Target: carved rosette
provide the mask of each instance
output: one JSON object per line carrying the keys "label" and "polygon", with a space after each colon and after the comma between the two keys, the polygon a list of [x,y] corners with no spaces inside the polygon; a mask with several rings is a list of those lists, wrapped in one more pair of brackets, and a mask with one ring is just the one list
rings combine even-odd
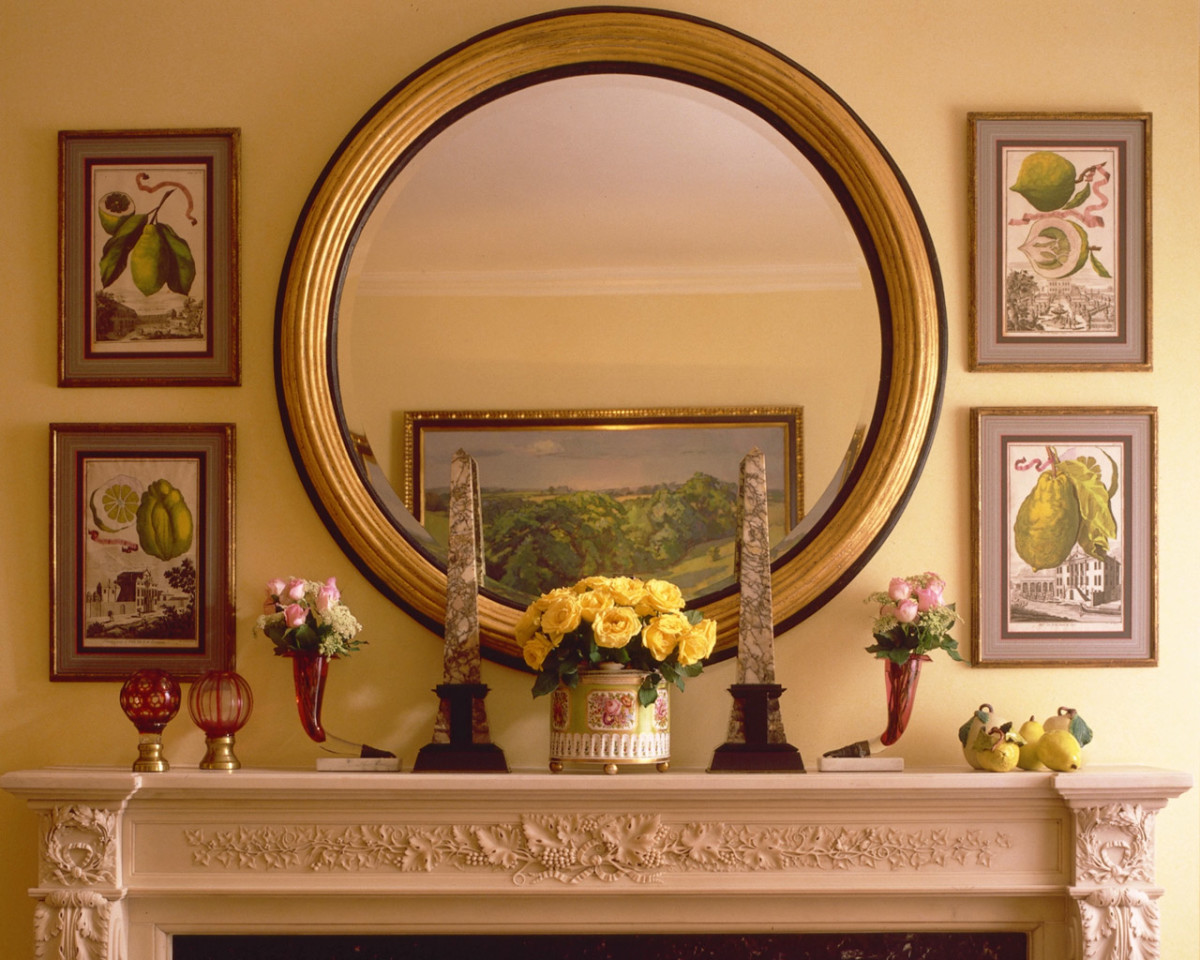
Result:
{"label": "carved rosette", "polygon": [[1154,886],[1154,834],[1155,812],[1136,804],[1112,804],[1103,806],[1082,808],[1075,811],[1076,842],[1075,885],[1072,892],[1076,902],[1082,960],[1159,960],[1159,913],[1156,899],[1159,892]]}
{"label": "carved rosette", "polygon": [[865,869],[919,870],[974,864],[989,866],[998,852],[1012,846],[1009,836],[978,830],[906,830],[889,827],[846,828],[826,826],[793,827],[700,822],[668,826],[657,815],[583,816],[526,815],[515,823],[419,827],[378,825],[369,827],[267,826],[217,830],[192,829],[183,831],[197,867],[255,870],[349,871],[391,869],[408,872],[479,869],[501,873],[519,885],[549,880],[573,884],[584,880],[654,882],[669,874],[697,872],[822,871]]}

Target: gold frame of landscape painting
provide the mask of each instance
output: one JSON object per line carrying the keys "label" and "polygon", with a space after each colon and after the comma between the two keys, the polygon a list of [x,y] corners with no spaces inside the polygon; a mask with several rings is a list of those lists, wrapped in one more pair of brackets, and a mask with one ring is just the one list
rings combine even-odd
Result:
{"label": "gold frame of landscape painting", "polygon": [[59,386],[234,386],[240,383],[238,232],[240,132],[234,129],[59,131]]}
{"label": "gold frame of landscape painting", "polygon": [[973,573],[972,660],[977,665],[1151,666],[1157,664],[1156,487],[1157,411],[1149,407],[1097,408],[975,408],[971,412],[973,511]]}
{"label": "gold frame of landscape painting", "polygon": [[[461,447],[478,462],[483,509],[483,535],[489,590],[520,603],[580,575],[629,573],[675,581],[691,603],[733,585],[734,528],[725,529],[736,513],[738,468],[743,457],[756,447],[766,453],[773,542],[778,542],[804,516],[802,408],[695,409],[405,412],[402,474],[405,505],[444,550],[448,512],[449,465],[454,452]],[[536,555],[536,564],[521,560]]]}
{"label": "gold frame of landscape painting", "polygon": [[122,680],[138,669],[152,667],[166,670],[181,681],[194,680],[210,670],[231,668],[234,651],[234,424],[51,424],[52,511],[51,515],[52,599],[51,680]]}

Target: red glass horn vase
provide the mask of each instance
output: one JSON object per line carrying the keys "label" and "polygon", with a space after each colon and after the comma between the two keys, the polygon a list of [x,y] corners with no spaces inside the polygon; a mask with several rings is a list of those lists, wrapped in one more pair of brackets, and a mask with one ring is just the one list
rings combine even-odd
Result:
{"label": "red glass horn vase", "polygon": [[890,746],[900,739],[908,724],[914,703],[922,665],[932,659],[926,655],[915,655],[900,663],[888,658],[884,658],[887,705],[887,727],[880,739],[884,746]]}
{"label": "red glass horn vase", "polygon": [[235,735],[247,722],[252,712],[253,700],[251,689],[247,681],[233,670],[215,670],[207,673],[194,683],[189,691],[188,704],[193,721],[204,731],[206,738],[206,754],[198,766],[202,769],[231,771],[239,769],[241,765],[233,750]]}
{"label": "red glass horn vase", "polygon": [[325,743],[327,736],[322,724],[322,707],[328,673],[330,657],[311,651],[288,650],[284,655],[292,660],[295,697],[301,723],[307,735],[316,743]]}

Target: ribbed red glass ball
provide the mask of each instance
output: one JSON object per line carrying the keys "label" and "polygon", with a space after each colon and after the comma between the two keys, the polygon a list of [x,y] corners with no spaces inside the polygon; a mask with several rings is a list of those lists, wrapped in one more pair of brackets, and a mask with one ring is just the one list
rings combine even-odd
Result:
{"label": "ribbed red glass ball", "polygon": [[215,670],[207,673],[194,683],[189,691],[188,702],[189,711],[194,722],[210,738],[232,736],[245,725],[252,713],[253,699],[249,683],[240,675],[232,670]]}
{"label": "ribbed red glass ball", "polygon": [[171,674],[164,670],[155,668],[146,668],[135,671],[125,682],[120,691],[120,705],[139,733],[161,733],[168,722],[176,716],[182,703],[182,695],[180,685]]}

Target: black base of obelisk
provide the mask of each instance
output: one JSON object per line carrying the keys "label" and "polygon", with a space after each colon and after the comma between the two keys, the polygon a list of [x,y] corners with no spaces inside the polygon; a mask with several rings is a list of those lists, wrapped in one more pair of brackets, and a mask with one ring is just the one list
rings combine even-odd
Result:
{"label": "black base of obelisk", "polygon": [[806,772],[798,748],[788,743],[768,742],[768,708],[770,699],[776,699],[785,691],[780,684],[733,684],[729,689],[731,694],[742,706],[744,741],[730,741],[715,749],[709,772]]}
{"label": "black base of obelisk", "polygon": [[474,715],[474,700],[483,700],[489,689],[485,684],[447,683],[438,685],[435,691],[442,700],[450,704],[450,742],[430,742],[419,750],[412,772],[510,772],[503,750],[492,742],[476,743],[473,739]]}

